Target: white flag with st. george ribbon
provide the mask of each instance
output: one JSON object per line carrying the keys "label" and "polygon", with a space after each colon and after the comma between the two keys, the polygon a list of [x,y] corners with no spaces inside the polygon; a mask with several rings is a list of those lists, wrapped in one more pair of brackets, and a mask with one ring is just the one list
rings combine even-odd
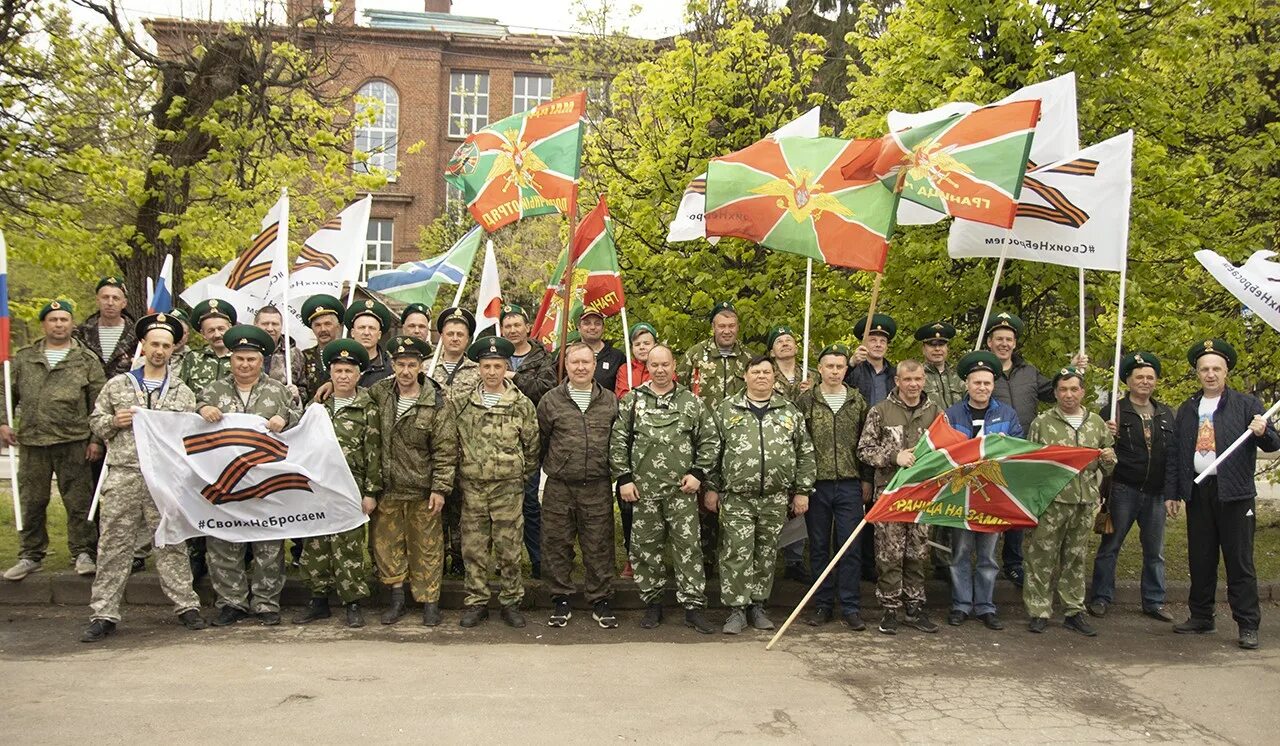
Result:
{"label": "white flag with st. george ribbon", "polygon": [[[292,264],[289,275],[289,309],[291,314],[290,333],[301,350],[314,346],[315,340],[301,313],[302,305],[313,295],[326,294],[341,298],[341,293],[344,283],[356,283],[367,251],[367,235],[372,199],[371,195],[346,207],[336,216],[328,220],[304,242],[301,252]],[[270,292],[273,300],[277,302],[281,293],[274,289]]]}
{"label": "white flag with st. george ribbon", "polygon": [[957,219],[951,225],[947,251],[952,258],[999,257],[1006,248],[1008,258],[1064,265],[1084,269],[1120,271],[1126,260],[1130,199],[1132,183],[1131,172],[1133,133],[1129,131],[1055,162],[1027,172],[1014,224],[1008,229]]}
{"label": "white flag with st. george ribbon", "polygon": [[190,285],[180,296],[190,307],[211,297],[231,303],[236,309],[240,323],[252,323],[252,315],[260,307],[268,302],[274,284],[284,273],[275,267],[278,256],[288,249],[278,245],[286,235],[287,197],[282,197],[268,212],[262,221],[260,230],[247,249],[217,272]]}
{"label": "white flag with st. george ribbon", "polygon": [[[704,217],[706,197],[706,185],[707,173],[704,172],[692,180],[685,191],[676,214],[669,227],[668,241],[679,242],[705,238],[712,243],[719,242],[719,237],[707,237]],[[814,107],[796,119],[780,127],[770,135],[774,137],[819,137],[820,107]]]}
{"label": "white flag with st. george ribbon", "polygon": [[1280,263],[1273,260],[1277,255],[1275,251],[1263,250],[1256,251],[1238,268],[1232,262],[1213,251],[1205,249],[1195,252],[1195,257],[1217,281],[1251,311],[1274,329],[1280,332]]}
{"label": "white flag with st. george ribbon", "polygon": [[219,423],[208,423],[196,414],[137,409],[133,420],[141,470],[161,516],[154,540],[159,547],[204,535],[235,542],[242,542],[327,535],[349,530],[365,523],[359,490],[348,468],[330,420],[321,405],[311,405],[296,426],[281,433],[268,432],[264,418],[246,414],[226,414]]}
{"label": "white flag with st. george ribbon", "polygon": [[488,240],[485,253],[475,315],[477,334],[492,326],[496,326],[499,322],[499,316],[502,303],[502,294],[492,240]]}

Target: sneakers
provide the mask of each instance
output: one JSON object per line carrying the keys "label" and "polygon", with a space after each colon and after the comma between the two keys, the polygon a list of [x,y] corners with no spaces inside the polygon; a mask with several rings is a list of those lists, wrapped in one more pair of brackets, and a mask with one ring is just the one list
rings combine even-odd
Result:
{"label": "sneakers", "polygon": [[178,615],[179,622],[188,630],[196,631],[205,629],[207,626],[207,622],[196,609],[189,609]]}
{"label": "sneakers", "polygon": [[257,618],[262,626],[276,626],[280,624],[281,620],[281,616],[278,612],[270,611],[257,612]]}
{"label": "sneakers", "polygon": [[645,629],[653,629],[658,627],[662,623],[663,617],[663,606],[659,603],[652,603],[647,606],[645,613],[639,625]]}
{"label": "sneakers", "polygon": [[936,633],[939,629],[938,625],[929,619],[923,608],[910,609],[909,607],[904,620],[904,624],[919,631],[927,633]]}
{"label": "sneakers", "polygon": [[1078,613],[1064,618],[1064,626],[1068,629],[1087,637],[1093,637],[1097,635],[1097,631],[1088,624],[1084,614]]}
{"label": "sneakers", "polygon": [[563,597],[558,597],[553,600],[553,610],[547,622],[547,626],[552,627],[565,627],[572,617],[571,606],[569,600]]}
{"label": "sneakers", "polygon": [[94,619],[79,640],[85,643],[91,643],[98,642],[113,634],[116,628],[116,623],[102,619]]}
{"label": "sneakers", "polygon": [[96,574],[96,564],[93,558],[87,553],[80,553],[75,560],[74,567],[76,573],[81,576],[88,576]]}
{"label": "sneakers", "polygon": [[618,625],[618,621],[611,609],[610,602],[606,599],[601,599],[596,602],[593,607],[592,617],[598,623],[601,628],[608,629],[616,628]]}
{"label": "sneakers", "polygon": [[1095,600],[1086,605],[1086,609],[1089,615],[1098,618],[1102,618],[1106,616],[1109,604],[1105,601],[1101,600]]}
{"label": "sneakers", "polygon": [[864,621],[857,610],[844,614],[844,621],[851,631],[861,632],[866,630],[866,625]]}
{"label": "sneakers", "polygon": [[967,613],[958,609],[952,609],[949,613],[947,619],[948,626],[961,626],[968,617]]}
{"label": "sneakers", "polygon": [[433,627],[441,625],[442,617],[438,602],[425,602],[423,606],[422,619],[423,626]]}
{"label": "sneakers", "polygon": [[248,612],[233,606],[222,606],[218,615],[212,622],[213,626],[221,627],[225,626],[229,626],[249,617]]}
{"label": "sneakers", "polygon": [[328,596],[315,596],[310,601],[307,607],[300,613],[292,618],[291,623],[300,625],[307,624],[317,620],[331,618],[331,613]]}
{"label": "sneakers", "polygon": [[523,615],[518,608],[518,604],[513,604],[502,608],[500,615],[503,621],[509,626],[515,628],[522,628],[526,626],[526,621]]}
{"label": "sneakers", "polygon": [[489,616],[488,608],[483,605],[476,605],[468,608],[461,616],[459,622],[460,627],[471,628],[478,626],[483,621],[487,620]]}
{"label": "sneakers", "polygon": [[978,619],[980,620],[987,629],[995,631],[1004,630],[1004,625],[994,612],[989,612],[984,614],[979,615]]}
{"label": "sneakers", "polygon": [[1165,623],[1172,623],[1174,620],[1173,616],[1169,613],[1165,607],[1161,606],[1142,610],[1143,614],[1149,617]]}
{"label": "sneakers", "polygon": [[346,605],[346,626],[349,628],[362,628],[365,624],[365,622],[362,611],[358,603],[353,602]]}
{"label": "sneakers", "polygon": [[878,631],[883,634],[896,636],[899,624],[895,610],[886,610],[878,626]]}
{"label": "sneakers", "polygon": [[748,625],[745,611],[741,608],[733,608],[722,628],[724,634],[736,635],[746,630]]}
{"label": "sneakers", "polygon": [[1048,623],[1048,619],[1043,617],[1036,617],[1029,620],[1028,625],[1028,631],[1032,633],[1042,633],[1047,629]]}
{"label": "sneakers", "polygon": [[1242,628],[1239,630],[1238,645],[1241,649],[1254,650],[1259,648],[1258,629],[1246,629]]}
{"label": "sneakers", "polygon": [[747,607],[746,614],[749,626],[757,630],[767,631],[774,629],[774,625],[766,615],[763,604],[753,604]]}
{"label": "sneakers", "polygon": [[822,626],[832,621],[833,617],[833,610],[828,607],[815,607],[805,619],[806,624],[810,626]]}
{"label": "sneakers", "polygon": [[685,625],[694,629],[701,634],[714,634],[714,628],[706,618],[703,610],[699,608],[685,609]]}
{"label": "sneakers", "polygon": [[18,560],[18,562],[4,572],[3,576],[6,580],[13,581],[20,581],[30,574],[42,571],[42,562],[24,558]]}
{"label": "sneakers", "polygon": [[1003,576],[1019,589],[1023,588],[1025,580],[1025,572],[1022,567],[1010,567],[1002,571]]}
{"label": "sneakers", "polygon": [[1192,617],[1182,623],[1174,625],[1173,632],[1180,634],[1203,634],[1215,632],[1216,628],[1215,623],[1213,619],[1199,619]]}

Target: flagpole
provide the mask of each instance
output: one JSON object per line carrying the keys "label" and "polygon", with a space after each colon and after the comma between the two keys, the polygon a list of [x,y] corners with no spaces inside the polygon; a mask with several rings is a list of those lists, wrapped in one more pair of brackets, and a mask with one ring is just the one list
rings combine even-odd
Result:
{"label": "flagpole", "polygon": [[1079,354],[1083,357],[1086,351],[1086,314],[1085,305],[1086,301],[1085,284],[1085,271],[1082,266],[1078,271],[1079,283],[1078,281],[1079,307]]}
{"label": "flagpole", "polygon": [[564,272],[566,276],[562,277],[561,316],[559,323],[558,340],[559,344],[557,370],[557,382],[564,379],[564,351],[566,344],[570,311],[570,299],[572,295],[572,289],[575,265],[572,249],[578,223],[578,209],[577,205],[578,189],[576,183],[569,201],[569,241],[566,251],[566,264]]}
{"label": "flagpole", "polygon": [[997,292],[1008,253],[1008,243],[1007,240],[1002,248],[984,312],[975,343],[974,351],[980,350]]}
{"label": "flagpole", "polygon": [[285,382],[287,386],[293,386],[292,373],[292,361],[290,339],[290,318],[292,314],[289,299],[289,263],[288,242],[289,204],[286,186],[281,188],[281,199],[284,203],[281,217],[279,239],[281,243],[280,251],[283,252],[283,279],[282,294],[284,307],[281,314],[283,327],[281,341],[284,347],[285,372]]}
{"label": "flagpole", "polygon": [[[1214,460],[1205,470],[1195,477],[1194,483],[1199,484],[1206,478],[1212,474],[1216,467],[1235,451],[1247,440],[1252,436],[1252,431],[1246,427],[1245,431],[1224,451],[1218,454]],[[1269,420],[1280,411],[1280,401],[1277,401],[1271,408],[1261,415],[1264,420]]]}
{"label": "flagpole", "polygon": [[876,310],[883,274],[883,272],[876,272],[870,301],[862,338],[861,343],[865,346],[868,336],[872,329],[872,321]]}
{"label": "flagpole", "polygon": [[1111,421],[1116,421],[1119,391],[1123,328],[1125,317],[1127,274],[1127,258],[1120,271],[1120,280],[1119,301],[1114,359],[1113,376],[1111,395]]}
{"label": "flagpole", "polygon": [[864,517],[839,550],[832,558],[805,595],[788,617],[766,646],[766,650],[770,650],[787,630],[805,607],[812,597],[853,543],[867,524],[866,518]]}
{"label": "flagpole", "polygon": [[630,328],[627,316],[625,302],[621,308],[621,318],[624,329],[624,350],[626,358],[626,370],[628,389],[633,388],[632,361],[630,346]]}
{"label": "flagpole", "polygon": [[[443,344],[438,340],[436,346],[430,365],[427,372],[427,378],[432,378],[441,355]],[[468,278],[465,274],[459,283],[453,299],[452,306],[456,307],[460,304],[462,296]]]}
{"label": "flagpole", "polygon": [[[18,468],[16,450],[12,444],[7,447],[11,479],[12,495],[16,528],[20,533],[23,529],[23,522],[19,491]],[[6,424],[12,429],[13,416],[12,405],[12,391],[10,361],[6,359],[3,364],[4,375]]]}
{"label": "flagpole", "polygon": [[811,308],[811,296],[813,265],[813,258],[807,258],[806,271],[804,317],[803,340],[802,372],[801,381],[807,381],[809,354],[809,343]]}
{"label": "flagpole", "polygon": [[88,521],[93,521],[96,515],[106,477],[108,472],[108,466],[104,458],[98,481],[97,481],[93,495],[87,518]]}

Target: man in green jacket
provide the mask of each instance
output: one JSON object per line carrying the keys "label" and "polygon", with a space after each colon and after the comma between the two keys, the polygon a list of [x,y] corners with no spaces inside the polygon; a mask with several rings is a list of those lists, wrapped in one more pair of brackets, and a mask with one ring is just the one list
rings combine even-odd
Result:
{"label": "man in green jacket", "polygon": [[814,449],[799,409],[774,392],[774,371],[771,359],[763,356],[752,358],[746,366],[744,394],[722,402],[715,413],[722,444],[721,456],[709,476],[706,498],[709,507],[720,512],[722,531],[719,555],[722,602],[732,610],[722,630],[727,634],[738,634],[750,626],[761,631],[774,628],[764,611],[772,589],[778,536],[790,508],[797,516],[806,512],[816,473]]}
{"label": "man in green jacket", "polygon": [[183,380],[198,396],[208,385],[229,375],[231,354],[225,343],[225,333],[237,323],[237,312],[230,303],[215,298],[202,301],[193,307],[191,318],[194,328],[208,344],[200,353],[187,355],[182,372]]}
{"label": "man in green jacket", "polygon": [[93,491],[90,462],[103,458],[103,446],[90,436],[89,415],[105,382],[101,360],[72,336],[74,325],[72,302],[60,299],[47,303],[38,314],[45,336],[34,344],[18,351],[11,360],[13,405],[17,428],[11,423],[0,425],[0,443],[20,449],[18,471],[23,519],[18,562],[4,573],[6,579],[16,581],[40,570],[48,548],[46,513],[51,494],[51,480],[56,473],[67,516],[67,543],[78,574],[91,575],[96,571],[97,527],[87,519]]}
{"label": "man in green jacket", "polygon": [[[466,357],[466,351],[474,335],[476,322],[472,312],[459,307],[449,307],[440,312],[436,320],[436,329],[439,335],[440,355],[431,377],[443,387],[456,411],[479,385],[478,364]],[[455,480],[454,487],[446,497],[443,513],[444,539],[446,555],[446,572],[457,577],[464,575],[461,547],[461,493]]]}

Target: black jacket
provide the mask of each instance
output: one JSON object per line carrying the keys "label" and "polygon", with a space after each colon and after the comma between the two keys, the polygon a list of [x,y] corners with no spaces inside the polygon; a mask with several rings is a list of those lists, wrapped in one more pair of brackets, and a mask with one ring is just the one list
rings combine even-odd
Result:
{"label": "black jacket", "polygon": [[625,353],[613,347],[606,341],[603,347],[596,355],[596,369],[594,375],[594,381],[607,391],[612,392],[616,389],[617,375],[625,370],[626,364]]}
{"label": "black jacket", "polygon": [[1052,381],[1041,374],[1037,368],[1015,354],[1013,358],[1013,365],[1006,375],[996,378],[993,390],[993,398],[1013,406],[1017,413],[1020,424],[1024,432],[1029,432],[1031,423],[1037,415],[1039,402],[1054,403],[1055,399]]}
{"label": "black jacket", "polygon": [[[872,378],[875,373],[869,361],[864,362],[848,367],[844,380],[845,385],[852,387],[858,390],[869,407],[877,403],[872,401]],[[886,386],[886,396],[895,389],[896,366],[886,358],[885,363],[885,373],[887,377]]]}
{"label": "black jacket", "polygon": [[[1114,447],[1118,461],[1110,479],[1149,494],[1162,494],[1167,499],[1174,499],[1174,487],[1176,483],[1175,463],[1168,453],[1173,442],[1175,416],[1170,406],[1151,398],[1155,411],[1152,426],[1152,442],[1149,456],[1142,421],[1127,395],[1117,401],[1117,431]],[[1110,406],[1100,409],[1100,414],[1105,421],[1111,417]]]}
{"label": "black jacket", "polygon": [[[1280,434],[1269,421],[1262,437],[1251,437],[1217,468],[1218,498],[1223,502],[1256,498],[1255,476],[1257,448],[1271,453],[1280,449]],[[1175,419],[1175,435],[1176,487],[1171,499],[1186,500],[1192,496],[1194,474],[1194,455],[1199,425],[1199,405],[1204,392],[1198,392],[1180,406]],[[1215,449],[1220,455],[1247,429],[1253,416],[1264,414],[1264,409],[1260,401],[1254,396],[1227,388],[1223,393],[1214,416]]]}

